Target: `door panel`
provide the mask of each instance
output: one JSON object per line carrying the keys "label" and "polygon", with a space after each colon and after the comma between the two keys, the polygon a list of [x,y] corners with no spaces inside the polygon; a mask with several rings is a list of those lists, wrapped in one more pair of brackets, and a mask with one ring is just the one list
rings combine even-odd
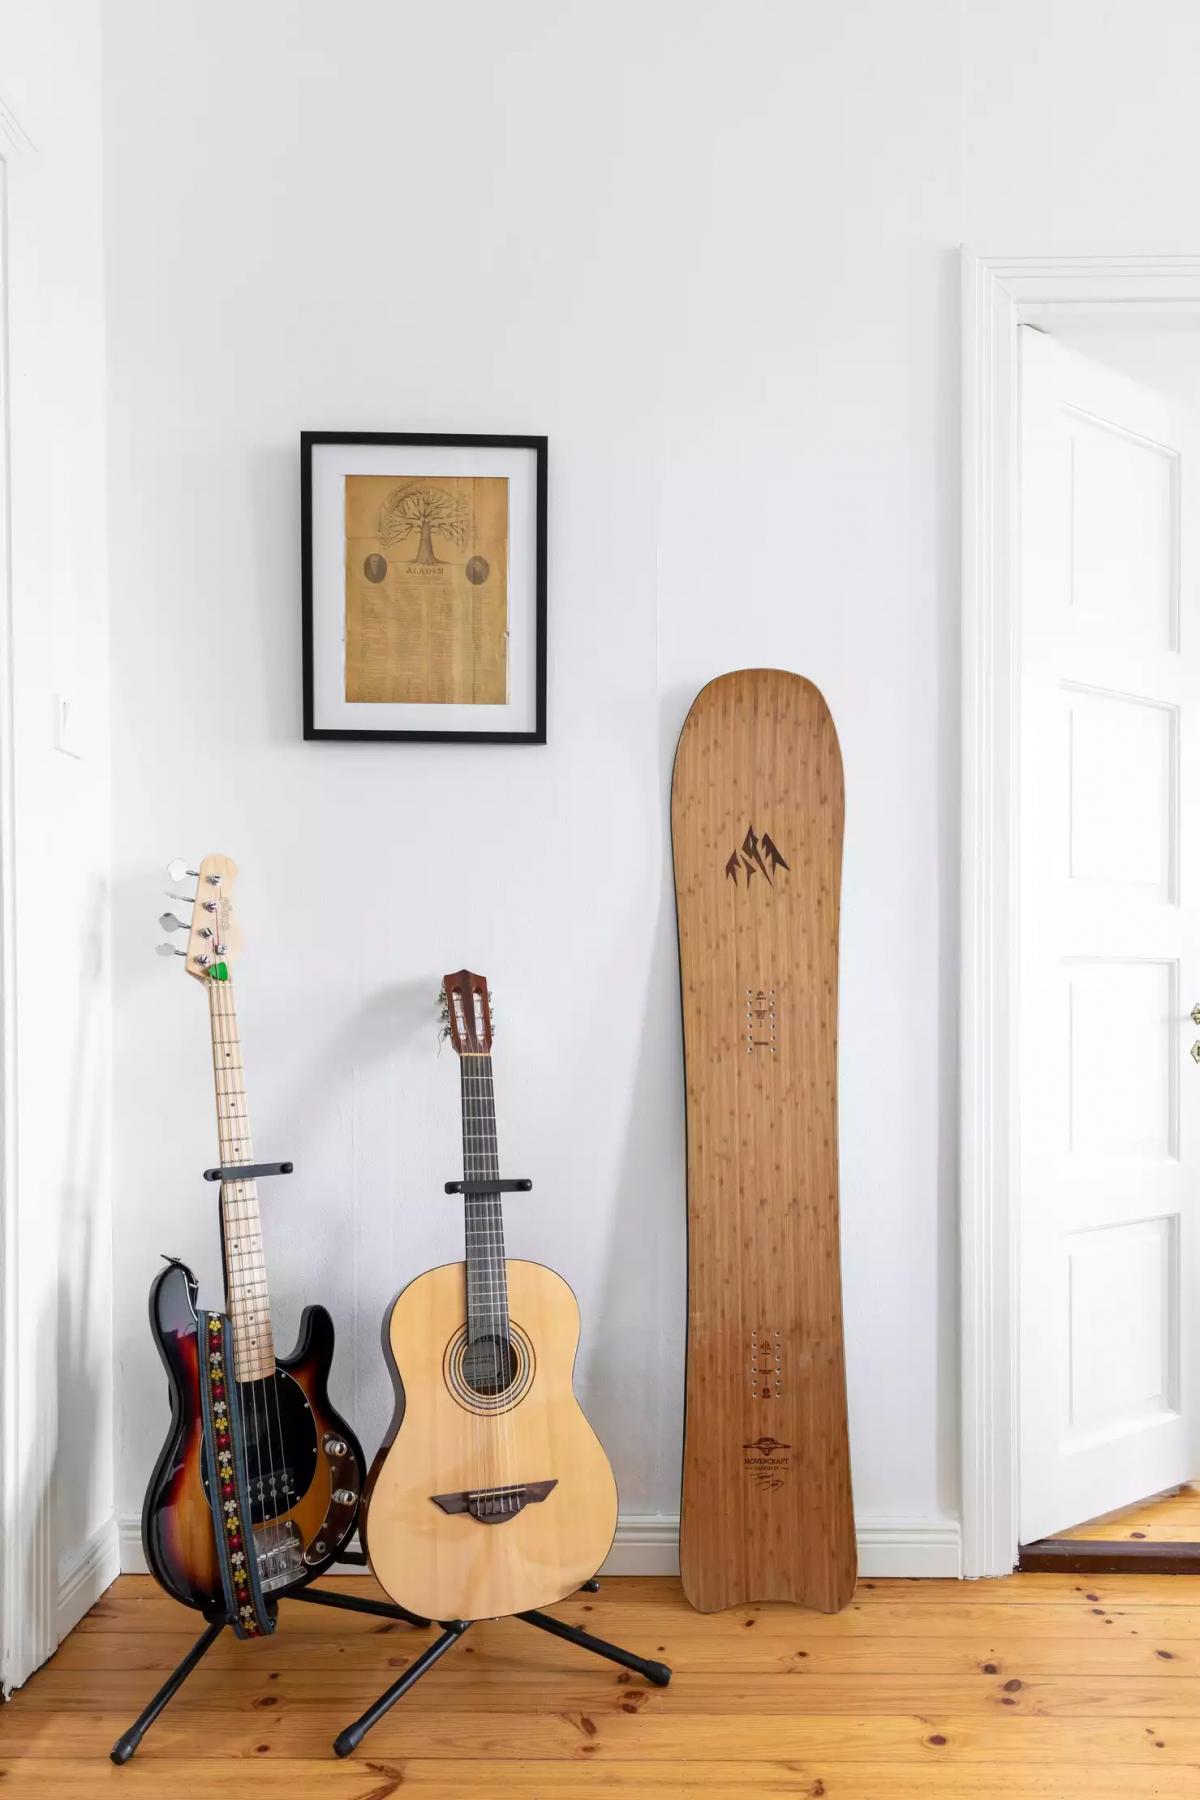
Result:
{"label": "door panel", "polygon": [[1176,496],[1178,461],[1177,452],[1070,406],[1064,408],[1064,424],[1070,435],[1072,489],[1070,515],[1073,543],[1070,601],[1085,628],[1101,627],[1117,638],[1168,650],[1176,648]]}
{"label": "door panel", "polygon": [[1173,864],[1177,709],[1138,697],[1066,685],[1063,690],[1068,722],[1068,770],[1067,875],[1070,880],[1152,888],[1162,900],[1174,899]]}
{"label": "door panel", "polygon": [[1200,711],[1200,620],[1190,566],[1196,517],[1195,426],[1182,407],[1028,328],[1021,329],[1021,977],[1020,1090],[1021,1536],[1028,1543],[1200,1473],[1194,1356],[1200,1139],[1191,1119],[1200,1103],[1200,1071],[1187,1056],[1197,1032],[1187,1015],[1200,996],[1198,854]]}
{"label": "door panel", "polygon": [[1178,1413],[1180,1398],[1177,1334],[1178,1254],[1178,1219],[1160,1217],[1129,1224],[1111,1224],[1072,1234],[1068,1241],[1068,1299],[1071,1315],[1069,1404],[1066,1436],[1075,1446],[1171,1419]]}
{"label": "door panel", "polygon": [[1174,1091],[1176,966],[1169,961],[1104,959],[1064,959],[1067,1014],[1065,1025],[1068,1088],[1063,1151],[1075,1157],[1167,1158],[1176,1154]]}

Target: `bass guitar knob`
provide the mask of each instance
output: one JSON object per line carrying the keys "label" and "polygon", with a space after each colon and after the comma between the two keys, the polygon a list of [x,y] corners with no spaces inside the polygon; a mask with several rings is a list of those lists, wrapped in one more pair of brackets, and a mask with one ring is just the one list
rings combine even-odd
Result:
{"label": "bass guitar knob", "polygon": [[354,1503],[357,1497],[353,1490],[345,1488],[338,1488],[332,1494],[332,1501],[339,1506],[349,1506]]}
{"label": "bass guitar knob", "polygon": [[345,1441],[329,1435],[324,1441],[324,1449],[327,1455],[334,1457],[343,1457],[347,1452],[348,1447]]}

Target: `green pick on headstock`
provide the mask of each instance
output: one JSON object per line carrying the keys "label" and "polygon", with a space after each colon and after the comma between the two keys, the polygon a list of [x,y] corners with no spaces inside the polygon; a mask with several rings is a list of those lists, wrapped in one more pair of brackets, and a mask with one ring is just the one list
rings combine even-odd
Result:
{"label": "green pick on headstock", "polygon": [[227,965],[223,960],[209,967],[207,974],[211,980],[224,982],[228,980],[229,974]]}

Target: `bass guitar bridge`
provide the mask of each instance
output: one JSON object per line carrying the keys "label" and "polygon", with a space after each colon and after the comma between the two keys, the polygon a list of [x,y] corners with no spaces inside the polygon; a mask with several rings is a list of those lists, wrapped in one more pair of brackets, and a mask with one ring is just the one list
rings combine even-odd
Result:
{"label": "bass guitar bridge", "polygon": [[297,1528],[291,1520],[255,1526],[252,1532],[261,1588],[264,1594],[294,1584],[305,1571],[303,1547]]}
{"label": "bass guitar bridge", "polygon": [[543,1501],[557,1484],[556,1478],[550,1480],[431,1496],[432,1502],[448,1514],[468,1513],[480,1522],[496,1524],[517,1515],[526,1505]]}

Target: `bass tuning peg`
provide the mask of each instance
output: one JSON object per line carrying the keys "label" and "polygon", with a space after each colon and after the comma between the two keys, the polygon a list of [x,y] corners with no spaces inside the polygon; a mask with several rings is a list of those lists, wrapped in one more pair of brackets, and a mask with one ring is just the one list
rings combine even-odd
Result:
{"label": "bass tuning peg", "polygon": [[168,911],[160,915],[158,922],[161,929],[169,932],[186,931],[189,927],[173,913]]}
{"label": "bass tuning peg", "polygon": [[161,957],[186,956],[186,952],[175,948],[171,943],[160,943],[156,948],[156,954]]}
{"label": "bass tuning peg", "polygon": [[[174,882],[180,881],[186,876],[199,879],[200,871],[188,867],[183,859],[177,859],[172,860],[167,866],[167,872],[170,879]],[[219,885],[221,877],[214,873],[208,875],[205,879],[213,886]]]}

